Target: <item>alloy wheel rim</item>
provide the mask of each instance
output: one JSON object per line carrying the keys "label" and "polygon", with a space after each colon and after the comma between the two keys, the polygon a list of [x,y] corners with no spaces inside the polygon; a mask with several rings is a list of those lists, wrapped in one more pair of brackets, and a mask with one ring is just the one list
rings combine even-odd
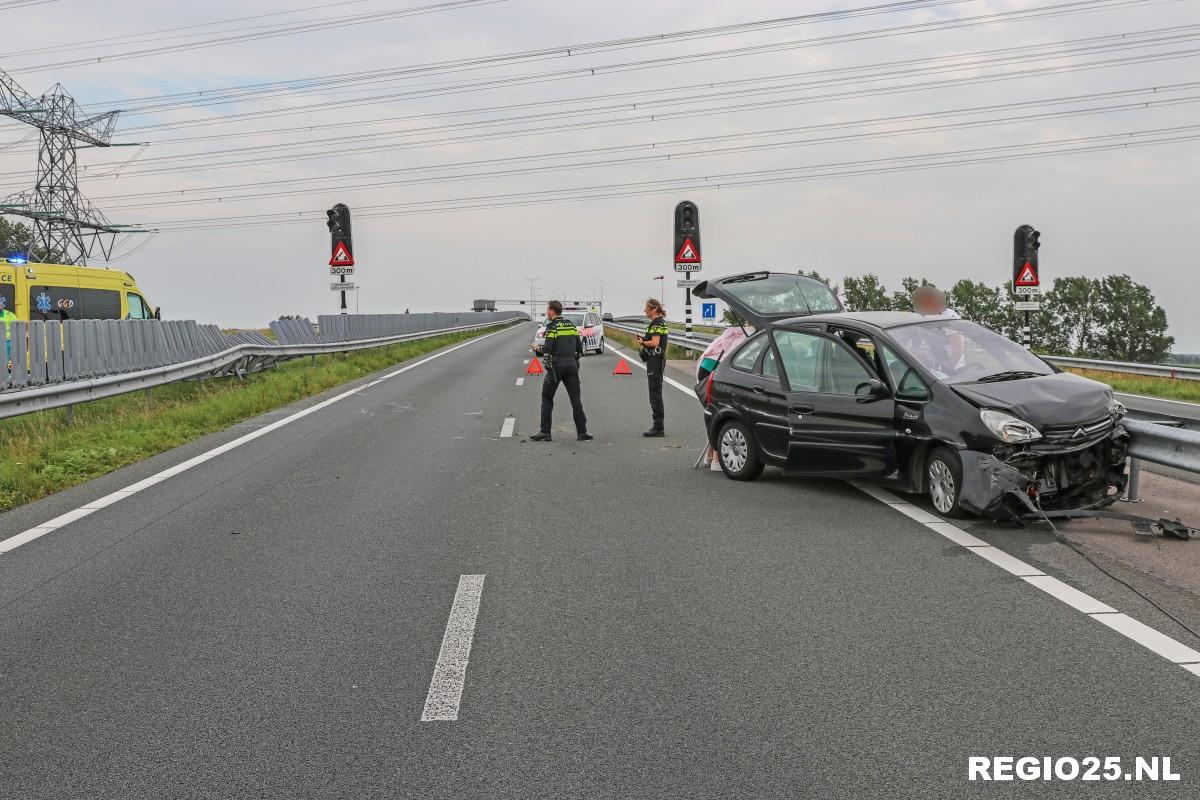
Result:
{"label": "alloy wheel rim", "polygon": [[954,479],[949,467],[941,459],[936,459],[928,466],[930,495],[935,508],[942,513],[948,513],[954,505],[955,499],[955,490]]}
{"label": "alloy wheel rim", "polygon": [[746,464],[748,452],[746,440],[741,431],[736,428],[730,428],[723,435],[721,445],[721,461],[728,469],[734,472],[740,472]]}

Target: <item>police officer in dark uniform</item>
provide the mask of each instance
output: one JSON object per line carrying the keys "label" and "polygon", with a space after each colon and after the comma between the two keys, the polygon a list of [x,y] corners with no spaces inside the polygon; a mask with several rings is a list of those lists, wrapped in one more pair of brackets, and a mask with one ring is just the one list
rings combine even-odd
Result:
{"label": "police officer in dark uniform", "polygon": [[594,438],[587,430],[587,421],[580,397],[579,362],[583,353],[583,344],[577,328],[570,320],[562,317],[562,303],[552,299],[547,306],[547,316],[549,320],[546,330],[544,344],[533,348],[536,353],[541,356],[547,370],[542,389],[540,432],[530,437],[531,441],[551,441],[551,430],[554,395],[560,383],[565,385],[572,408],[578,441],[586,441]]}
{"label": "police officer in dark uniform", "polygon": [[662,390],[669,332],[665,317],[665,309],[659,300],[652,298],[647,301],[644,311],[650,321],[645,335],[635,337],[640,346],[640,356],[646,365],[650,404],[652,413],[652,427],[642,434],[647,437],[661,437],[665,436],[664,423],[664,408]]}

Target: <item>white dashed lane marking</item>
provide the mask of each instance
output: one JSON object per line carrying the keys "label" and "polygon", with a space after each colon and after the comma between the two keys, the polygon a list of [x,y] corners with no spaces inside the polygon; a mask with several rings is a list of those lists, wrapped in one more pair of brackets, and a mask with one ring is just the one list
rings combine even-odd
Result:
{"label": "white dashed lane marking", "polygon": [[461,575],[453,602],[421,718],[422,722],[457,721],[481,598],[485,575]]}
{"label": "white dashed lane marking", "polygon": [[510,438],[513,434],[516,420],[512,417],[509,417],[504,420],[500,434],[501,438]]}

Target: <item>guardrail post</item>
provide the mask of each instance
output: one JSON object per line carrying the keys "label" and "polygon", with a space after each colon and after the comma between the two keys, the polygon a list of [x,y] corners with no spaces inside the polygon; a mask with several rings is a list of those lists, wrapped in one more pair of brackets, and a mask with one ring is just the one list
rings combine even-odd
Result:
{"label": "guardrail post", "polygon": [[73,425],[74,413],[74,405],[67,405],[66,408],[65,420],[65,424],[69,427]]}
{"label": "guardrail post", "polygon": [[1120,498],[1124,502],[1137,503],[1141,502],[1139,488],[1140,490],[1141,461],[1136,458],[1128,458],[1129,466],[1127,483],[1124,497]]}

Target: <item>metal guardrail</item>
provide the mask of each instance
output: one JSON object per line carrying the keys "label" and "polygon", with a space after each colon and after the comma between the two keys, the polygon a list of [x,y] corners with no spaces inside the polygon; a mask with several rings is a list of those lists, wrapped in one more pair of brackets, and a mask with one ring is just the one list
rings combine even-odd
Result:
{"label": "metal guardrail", "polygon": [[1129,455],[1132,459],[1136,459],[1191,472],[1200,473],[1200,431],[1138,420],[1125,419],[1122,424],[1130,434]]}
{"label": "metal guardrail", "polygon": [[[12,325],[61,325],[60,339],[50,341],[30,330],[29,343],[42,342],[42,349],[22,348],[21,358],[17,357],[18,345],[26,342],[13,333],[13,366],[8,369],[9,384],[19,388],[0,393],[0,419],[82,403],[191,379],[244,374],[283,360],[305,356],[362,350],[440,335],[523,321],[528,317],[515,311],[464,315],[476,323],[378,335],[361,339],[337,339],[337,332],[325,336],[307,320],[279,320],[270,325],[281,341],[273,343],[257,332],[250,336],[236,334],[232,341],[204,336],[192,343],[181,343],[168,335],[168,331],[189,330],[189,325],[151,320],[101,321],[119,326],[94,337],[71,330],[73,326],[91,322],[16,323]],[[127,341],[159,345],[110,354],[116,361],[88,357],[101,346]],[[93,377],[69,379],[67,370],[55,366],[73,360],[97,370],[119,367]],[[410,315],[425,317],[424,324],[435,324],[460,315]],[[170,361],[171,355],[189,350],[201,353],[180,361]],[[363,322],[364,327],[390,327],[376,322]],[[123,367],[138,361],[149,363]],[[376,315],[387,317],[406,315]]]}
{"label": "metal guardrail", "polygon": [[1043,359],[1059,367],[1071,367],[1130,374],[1196,381],[1200,381],[1200,369],[1167,365],[1147,364],[1061,356],[1043,356]]}
{"label": "metal guardrail", "polygon": [[[1200,381],[1200,368],[1157,364],[1149,364],[1068,356],[1044,355],[1043,359],[1059,367],[1070,367],[1129,374],[1193,381]],[[632,315],[614,318],[619,327],[624,324],[636,324],[643,318]],[[691,339],[702,340],[716,338],[708,334],[693,332]],[[672,320],[671,325],[679,325],[683,324]],[[606,323],[612,325],[614,321]]]}
{"label": "metal guardrail", "polygon": [[[716,336],[694,333],[690,338],[681,333],[672,331],[669,336],[669,345],[679,347],[698,354],[703,352]],[[604,325],[628,333],[644,334],[646,329],[645,325],[630,324],[614,321],[606,321]]]}

